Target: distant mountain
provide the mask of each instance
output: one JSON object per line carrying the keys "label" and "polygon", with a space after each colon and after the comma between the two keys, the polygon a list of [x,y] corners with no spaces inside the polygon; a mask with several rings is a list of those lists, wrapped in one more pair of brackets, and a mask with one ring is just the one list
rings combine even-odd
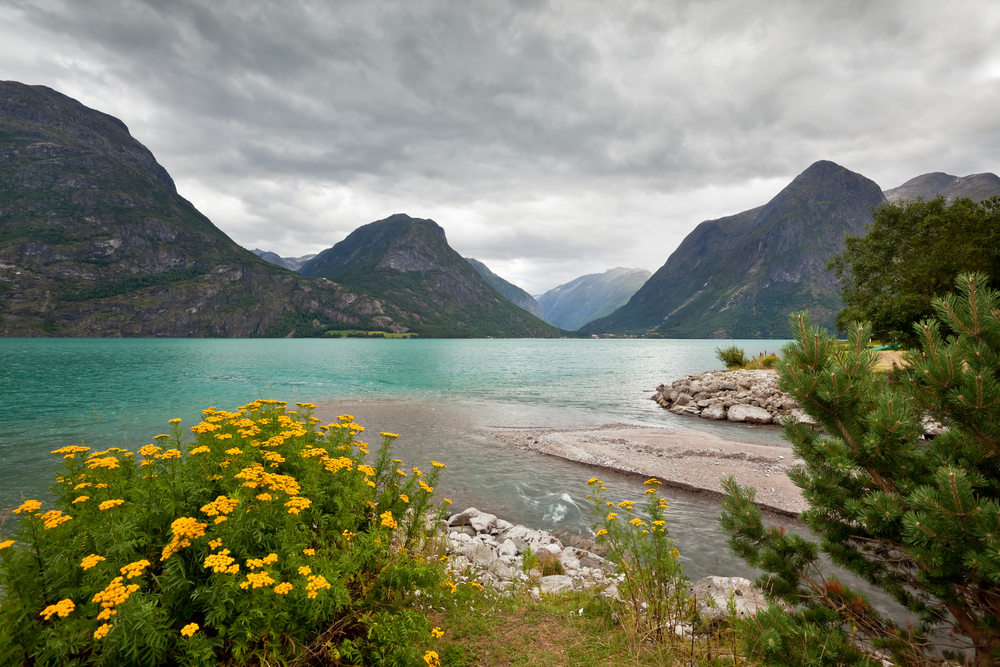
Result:
{"label": "distant mountain", "polygon": [[273,252],[255,249],[251,251],[259,257],[270,263],[293,271],[297,271],[307,262],[316,256],[316,254],[311,254],[295,258],[283,258]]}
{"label": "distant mountain", "polygon": [[123,122],[48,88],[0,81],[0,336],[262,336],[317,335],[329,328],[386,329],[395,323],[379,317],[378,310],[386,305],[326,281],[308,279],[267,263],[236,244],[176,192],[173,180],[148,149],[133,138]]}
{"label": "distant mountain", "polygon": [[831,328],[841,303],[833,274],[825,269],[830,257],[843,249],[844,234],[862,235],[874,208],[886,202],[881,190],[873,181],[827,160],[810,166],[764,206],[724,218],[703,222],[692,231],[665,263],[624,306],[608,316],[582,327],[580,333],[629,333],[678,338],[789,338],[787,313],[808,309],[815,324]]}
{"label": "distant mountain", "polygon": [[631,269],[618,267],[599,274],[589,274],[552,289],[537,298],[547,321],[566,330],[577,330],[587,323],[611,313],[625,304],[642,286],[651,275],[649,271],[642,269]]}
{"label": "distant mountain", "polygon": [[362,291],[385,303],[385,314],[423,336],[463,336],[548,337],[562,335],[561,331],[517,307],[487,283],[472,266],[448,245],[444,230],[432,220],[413,218],[403,213],[358,228],[335,246],[322,252],[303,266],[300,272],[305,276],[326,278],[354,290]]}
{"label": "distant mountain", "polygon": [[928,201],[942,195],[950,200],[958,198],[967,198],[979,201],[1000,195],[1000,177],[992,173],[975,174],[963,177],[954,176],[939,172],[916,176],[899,187],[884,191],[885,197],[889,202],[912,201],[919,198]]}
{"label": "distant mountain", "polygon": [[484,263],[472,258],[465,258],[490,286],[494,288],[515,305],[527,311],[539,319],[545,320],[540,306],[535,298],[519,287],[507,281],[490,270]]}

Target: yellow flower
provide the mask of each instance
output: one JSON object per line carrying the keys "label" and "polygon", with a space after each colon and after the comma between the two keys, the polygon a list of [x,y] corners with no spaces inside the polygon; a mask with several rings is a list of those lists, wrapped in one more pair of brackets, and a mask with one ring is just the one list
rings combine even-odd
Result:
{"label": "yellow flower", "polygon": [[192,622],[182,628],[180,632],[182,636],[189,637],[193,636],[199,629],[200,626],[196,623]]}
{"label": "yellow flower", "polygon": [[452,503],[453,502],[449,499],[445,498],[443,499],[446,504],[451,505]]}
{"label": "yellow flower", "polygon": [[397,522],[394,519],[390,511],[386,511],[380,515],[381,521],[381,525],[388,527],[391,529],[396,529],[398,526]]}
{"label": "yellow flower", "polygon": [[142,575],[143,571],[146,567],[150,566],[150,562],[144,559],[129,564],[121,568],[120,569],[120,573],[128,579],[134,578]]}
{"label": "yellow flower", "polygon": [[189,454],[193,455],[203,453],[210,453],[211,449],[206,446],[200,446],[190,450]]}
{"label": "yellow flower", "polygon": [[16,542],[12,539],[8,539],[8,540],[1,542],[0,543],[0,550],[7,548],[12,546]]}
{"label": "yellow flower", "polygon": [[431,631],[431,635],[436,639],[437,639],[441,638],[444,634],[444,632],[438,627],[434,627]]}
{"label": "yellow flower", "polygon": [[295,496],[289,499],[283,506],[290,508],[288,510],[288,514],[299,514],[301,510],[306,509],[311,505],[311,501],[307,498]]}
{"label": "yellow flower", "polygon": [[434,461],[430,461],[431,465],[436,468],[445,468],[448,467],[444,464]]}
{"label": "yellow flower", "polygon": [[106,636],[113,627],[113,624],[102,624],[94,633],[94,639],[101,639]]}
{"label": "yellow flower", "polygon": [[637,518],[632,519],[629,523],[635,526],[644,526],[646,525],[644,521],[637,517]]}
{"label": "yellow flower", "polygon": [[44,529],[47,530],[57,527],[70,520],[72,520],[72,517],[67,515],[63,515],[60,510],[52,510],[41,515],[40,516],[44,523]]}
{"label": "yellow flower", "polygon": [[423,490],[428,493],[432,493],[434,488],[428,485],[422,480],[418,480],[418,484],[422,490]]}
{"label": "yellow flower", "polygon": [[400,499],[402,499],[405,503],[409,503],[409,497],[405,494],[400,494]]}
{"label": "yellow flower", "polygon": [[601,483],[599,479],[595,477],[591,477],[587,482],[588,485],[592,485],[594,484]]}
{"label": "yellow flower", "polygon": [[646,485],[660,485],[663,483],[658,480],[654,478],[651,478],[643,483]]}
{"label": "yellow flower", "polygon": [[596,538],[603,536],[601,535],[606,535],[608,531],[605,529],[601,529],[596,532],[595,537]]}
{"label": "yellow flower", "polygon": [[154,440],[166,439],[170,438],[170,436],[166,434],[160,434],[156,436],[155,435]]}
{"label": "yellow flower", "polygon": [[60,617],[66,617],[75,609],[75,605],[72,600],[67,598],[55,604],[47,606],[40,614],[47,622],[54,613]]}
{"label": "yellow flower", "polygon": [[302,566],[298,568],[298,573],[303,576],[307,576],[311,574],[312,572],[311,568],[308,566]]}
{"label": "yellow flower", "polygon": [[36,511],[42,507],[42,502],[35,500],[28,500],[23,503],[16,509],[12,511],[16,514],[19,514],[23,511],[30,513],[32,513]]}
{"label": "yellow flower", "polygon": [[168,419],[168,423],[175,424],[181,423],[182,419],[178,418],[174,418],[169,420]]}
{"label": "yellow flower", "polygon": [[305,549],[303,549],[303,554],[308,556],[312,556],[315,555],[315,549],[309,548]]}
{"label": "yellow flower", "polygon": [[273,499],[271,495],[267,493],[257,494],[256,498],[261,501],[270,501]]}
{"label": "yellow flower", "polygon": [[428,667],[440,667],[441,665],[438,653],[434,651],[428,650],[423,657],[424,660]]}
{"label": "yellow flower", "polygon": [[155,455],[163,449],[155,444],[151,444],[140,448],[139,452],[142,456],[146,457]]}
{"label": "yellow flower", "polygon": [[308,582],[306,588],[308,592],[307,597],[310,598],[316,598],[320,590],[325,589],[329,589],[331,586],[323,576],[319,575],[315,575],[308,577]]}
{"label": "yellow flower", "polygon": [[99,510],[103,511],[114,507],[120,505],[124,503],[124,499],[113,499],[111,500],[104,501],[99,504]]}
{"label": "yellow flower", "polygon": [[346,539],[349,543],[351,540],[356,534],[347,529],[345,529],[342,534],[345,539]]}
{"label": "yellow flower", "polygon": [[401,470],[397,469],[395,472],[403,477],[407,477],[408,476],[407,473],[406,473]]}
{"label": "yellow flower", "polygon": [[161,554],[161,561],[167,559],[173,554],[190,545],[190,540],[203,537],[207,524],[203,523],[198,523],[196,519],[192,517],[182,517],[172,522],[171,529],[173,535],[171,543],[164,547]]}
{"label": "yellow flower", "polygon": [[609,521],[613,521],[618,515],[617,513],[612,512],[607,515],[607,520]]}
{"label": "yellow flower", "polygon": [[252,587],[254,589],[272,585],[276,583],[266,570],[261,572],[248,574],[246,580],[240,584],[240,588],[245,590]]}
{"label": "yellow flower", "polygon": [[219,495],[216,500],[201,507],[200,511],[210,516],[227,515],[231,513],[239,502],[239,499],[232,499],[228,498],[224,495]]}
{"label": "yellow flower", "polygon": [[221,551],[210,555],[204,560],[203,565],[205,569],[212,569],[214,573],[236,573],[239,569],[239,565],[235,563],[235,559],[229,556],[230,551],[226,548]]}
{"label": "yellow flower", "polygon": [[649,494],[654,494],[656,493],[656,489],[654,488],[650,488],[645,491],[644,494],[648,495]]}
{"label": "yellow flower", "polygon": [[386,438],[393,439],[400,437],[396,434],[387,432],[382,432],[381,435]]}
{"label": "yellow flower", "polygon": [[214,550],[218,548],[222,544],[222,540],[221,538],[217,538],[217,539],[212,540],[208,543],[211,549]]}
{"label": "yellow flower", "polygon": [[75,504],[79,502],[84,502],[90,498],[89,496],[84,495],[78,497],[71,502],[71,504]]}
{"label": "yellow flower", "polygon": [[288,582],[284,582],[274,587],[274,592],[280,595],[286,594],[293,589],[293,585]]}
{"label": "yellow flower", "polygon": [[623,501],[618,504],[618,508],[623,508],[627,510],[631,510],[634,509],[634,501]]}

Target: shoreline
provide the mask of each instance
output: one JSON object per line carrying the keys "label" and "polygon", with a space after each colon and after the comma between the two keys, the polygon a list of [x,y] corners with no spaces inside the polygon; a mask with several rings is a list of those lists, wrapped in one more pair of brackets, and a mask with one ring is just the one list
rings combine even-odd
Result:
{"label": "shoreline", "polygon": [[656,477],[666,486],[719,501],[725,494],[718,479],[732,474],[740,484],[757,488],[756,504],[764,510],[787,517],[796,517],[808,507],[801,492],[784,473],[800,463],[789,448],[735,442],[701,431],[621,424],[606,424],[601,426],[576,429],[531,428],[520,429],[498,428],[493,431],[495,439],[506,446],[531,451],[601,469],[648,478]]}

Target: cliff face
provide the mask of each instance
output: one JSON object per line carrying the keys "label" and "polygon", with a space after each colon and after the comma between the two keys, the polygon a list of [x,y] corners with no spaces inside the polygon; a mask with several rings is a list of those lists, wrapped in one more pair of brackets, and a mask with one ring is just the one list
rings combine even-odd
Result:
{"label": "cliff face", "polygon": [[764,206],[721,219],[703,222],[687,237],[665,263],[622,308],[581,328],[581,333],[625,332],[676,338],[788,338],[787,313],[807,309],[817,325],[831,327],[840,306],[839,292],[832,273],[825,269],[830,256],[842,250],[844,234],[862,234],[873,209],[886,201],[876,183],[833,163],[822,160],[810,166]]}
{"label": "cliff face", "polygon": [[599,274],[589,274],[552,289],[538,298],[546,320],[562,328],[575,331],[591,321],[608,315],[627,303],[631,298],[651,276],[650,272],[644,269],[631,269],[618,267]]}
{"label": "cliff face", "polygon": [[363,226],[333,247],[321,253],[302,267],[301,272],[305,276],[326,278],[393,304],[393,316],[421,335],[446,336],[555,336],[562,332],[511,303],[485,281],[473,267],[448,245],[444,230],[434,221],[398,214]]}
{"label": "cliff face", "polygon": [[524,290],[496,274],[483,263],[473,258],[465,258],[490,286],[494,288],[515,305],[525,310],[537,318],[547,321],[538,302]]}
{"label": "cliff face", "polygon": [[326,282],[309,280],[269,264],[239,247],[175,191],[172,179],[146,148],[130,136],[125,124],[47,88],[0,81],[0,336],[232,336],[314,334],[333,326],[371,327],[379,309],[371,298]]}

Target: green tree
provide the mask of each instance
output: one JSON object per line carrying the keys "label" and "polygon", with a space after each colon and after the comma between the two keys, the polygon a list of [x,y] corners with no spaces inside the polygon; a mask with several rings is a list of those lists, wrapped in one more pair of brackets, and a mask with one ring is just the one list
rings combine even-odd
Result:
{"label": "green tree", "polygon": [[870,321],[876,337],[897,340],[914,347],[918,341],[912,332],[914,323],[933,316],[932,300],[950,291],[959,273],[977,271],[985,272],[995,286],[1000,273],[1000,196],[977,203],[969,199],[958,199],[950,203],[942,196],[933,200],[884,205],[873,211],[873,219],[864,236],[847,236],[845,250],[832,258],[828,266],[840,282],[842,300],[845,305],[836,318],[837,327],[844,332],[851,321]]}
{"label": "green tree", "polygon": [[[785,621],[772,621],[762,634],[781,640],[803,619],[823,625],[827,631],[856,630],[858,640],[892,650],[900,664],[912,664],[951,635],[965,638],[974,648],[976,666],[998,664],[1000,654],[1000,294],[983,287],[983,274],[962,274],[957,281],[961,296],[948,295],[932,303],[938,318],[917,324],[922,348],[907,355],[908,368],[892,378],[872,372],[877,356],[865,348],[871,330],[867,324],[850,326],[848,346],[841,345],[821,329],[811,327],[804,314],[792,315],[796,340],[784,348],[785,361],[780,364],[780,383],[822,427],[822,431],[786,419],[785,435],[804,464],[789,474],[810,506],[800,517],[820,539],[818,545],[777,527],[764,527],[752,491],[728,478],[721,520],[733,550],[750,564],[770,574],[760,582],[776,596],[799,607],[800,614]],[[907,629],[876,612],[864,596],[823,573],[819,553],[826,553],[832,562],[887,592],[918,617],[920,623]],[[947,427],[946,432],[930,440],[923,439],[923,420],[929,418]],[[957,333],[943,339],[942,324]]]}

